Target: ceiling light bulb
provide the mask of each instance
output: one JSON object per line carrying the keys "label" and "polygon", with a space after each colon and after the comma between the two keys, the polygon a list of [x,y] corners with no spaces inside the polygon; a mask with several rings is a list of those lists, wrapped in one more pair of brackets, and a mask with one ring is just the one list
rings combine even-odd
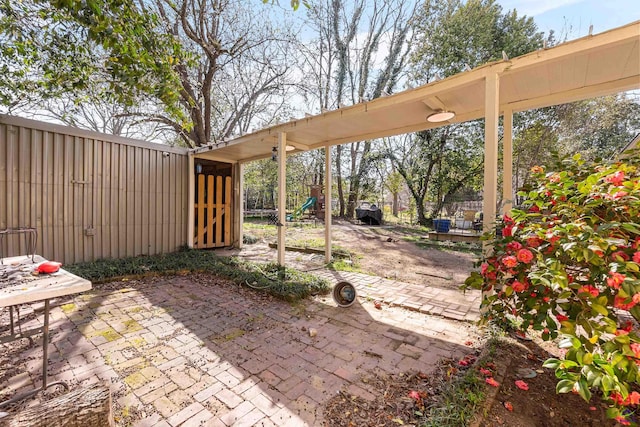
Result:
{"label": "ceiling light bulb", "polygon": [[427,121],[433,123],[437,123],[447,121],[455,117],[455,112],[451,111],[442,110],[438,110],[428,116],[427,117]]}

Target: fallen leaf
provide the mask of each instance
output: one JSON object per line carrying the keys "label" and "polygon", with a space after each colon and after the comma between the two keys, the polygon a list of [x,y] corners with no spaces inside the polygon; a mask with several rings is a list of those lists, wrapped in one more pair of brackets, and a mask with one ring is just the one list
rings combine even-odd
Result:
{"label": "fallen leaf", "polygon": [[528,384],[524,381],[520,380],[516,380],[518,381],[515,381],[515,385],[522,390],[526,390],[525,391],[529,390]]}
{"label": "fallen leaf", "polygon": [[504,407],[509,411],[512,412],[513,410],[513,406],[509,401],[505,401],[504,403]]}
{"label": "fallen leaf", "polygon": [[404,425],[404,422],[399,418],[395,418],[391,420],[391,421],[396,423],[400,425]]}
{"label": "fallen leaf", "polygon": [[494,387],[499,387],[500,384],[493,378],[491,377],[489,377],[485,379],[485,382],[490,385]]}

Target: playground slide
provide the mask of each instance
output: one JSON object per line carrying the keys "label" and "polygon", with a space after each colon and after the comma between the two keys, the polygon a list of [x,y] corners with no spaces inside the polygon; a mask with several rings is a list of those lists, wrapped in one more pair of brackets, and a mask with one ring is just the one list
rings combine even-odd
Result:
{"label": "playground slide", "polygon": [[296,209],[292,215],[293,218],[297,218],[301,216],[303,214],[305,210],[312,208],[316,202],[316,197],[309,197],[307,200],[300,208]]}

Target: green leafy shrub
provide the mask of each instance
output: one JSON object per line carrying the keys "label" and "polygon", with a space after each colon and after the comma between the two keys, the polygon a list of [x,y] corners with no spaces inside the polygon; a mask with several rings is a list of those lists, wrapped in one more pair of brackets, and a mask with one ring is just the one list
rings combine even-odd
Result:
{"label": "green leafy shrub", "polygon": [[482,289],[485,293],[482,305],[487,308],[483,319],[504,323],[515,320],[523,332],[530,328],[540,331],[544,340],[551,340],[562,334],[563,338],[559,344],[566,352],[563,359],[549,359],[543,365],[556,371],[558,393],[576,392],[589,401],[593,390],[599,390],[603,398],[611,404],[607,415],[623,424],[636,423],[634,414],[640,403],[640,394],[636,390],[639,378],[640,341],[636,322],[640,317],[640,163],[636,153],[624,161],[608,163],[583,161],[578,155],[564,161],[560,172],[546,172],[541,166],[533,169],[534,181],[527,191],[518,193],[526,199],[521,210],[512,210],[512,217],[503,218],[501,237],[484,236],[494,244],[494,251],[482,259],[480,272],[473,272],[464,284],[466,288]]}
{"label": "green leafy shrub", "polygon": [[292,301],[318,294],[325,294],[329,292],[329,286],[327,281],[311,274],[288,268],[284,268],[275,264],[261,264],[244,261],[234,257],[220,257],[210,251],[186,249],[186,248],[174,253],[113,259],[100,259],[93,262],[81,263],[65,266],[66,270],[94,282],[103,282],[129,276],[143,276],[151,274],[180,274],[198,272],[205,272],[229,279],[239,284],[270,293],[279,298]]}

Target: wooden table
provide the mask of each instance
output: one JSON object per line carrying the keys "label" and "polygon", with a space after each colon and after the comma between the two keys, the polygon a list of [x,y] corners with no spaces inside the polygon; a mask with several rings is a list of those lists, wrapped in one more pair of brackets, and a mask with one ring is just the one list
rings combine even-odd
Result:
{"label": "wooden table", "polygon": [[34,275],[34,271],[45,259],[39,255],[4,258],[0,268],[0,307],[13,307],[18,305],[44,301],[44,323],[42,328],[37,328],[16,334],[13,325],[13,311],[11,311],[11,329],[9,337],[3,337],[0,342],[7,342],[28,337],[36,333],[43,332],[42,386],[17,396],[0,404],[0,408],[31,396],[51,386],[60,385],[68,389],[67,385],[63,382],[47,383],[48,346],[49,340],[49,323],[50,299],[70,295],[92,289],[91,282],[74,275],[62,269],[55,273]]}

